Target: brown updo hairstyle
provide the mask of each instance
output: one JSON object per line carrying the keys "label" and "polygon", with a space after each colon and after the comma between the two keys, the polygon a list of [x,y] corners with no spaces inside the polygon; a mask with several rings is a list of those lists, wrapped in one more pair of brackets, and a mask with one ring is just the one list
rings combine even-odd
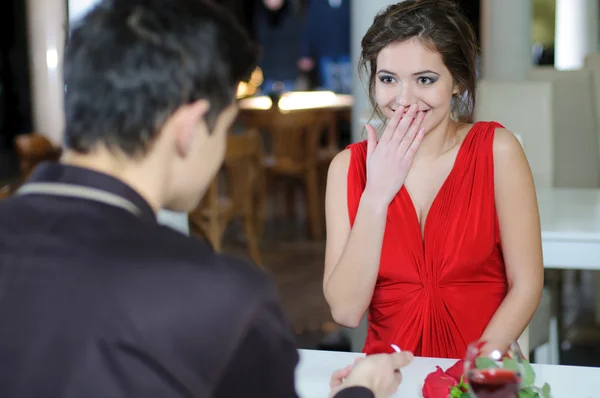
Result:
{"label": "brown updo hairstyle", "polygon": [[377,105],[375,94],[375,86],[377,67],[377,56],[382,49],[391,44],[416,38],[428,49],[440,53],[444,62],[460,92],[453,97],[451,113],[453,119],[462,122],[471,122],[475,101],[476,67],[477,46],[475,34],[470,24],[460,11],[454,0],[407,0],[390,6],[379,12],[374,21],[362,40],[362,51],[359,63],[359,72],[362,78],[369,76],[368,90],[370,101],[376,115],[383,120],[384,117]]}

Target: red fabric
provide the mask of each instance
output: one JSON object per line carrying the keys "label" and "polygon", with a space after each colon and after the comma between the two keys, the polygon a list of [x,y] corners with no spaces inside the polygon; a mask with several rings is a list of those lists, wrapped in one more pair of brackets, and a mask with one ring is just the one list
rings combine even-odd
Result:
{"label": "red fabric", "polygon": [[[411,351],[418,356],[462,359],[468,344],[479,339],[488,323],[506,295],[507,285],[504,262],[502,257],[494,194],[493,142],[495,129],[503,126],[493,122],[479,122],[474,125],[465,138],[460,148],[453,168],[432,204],[427,217],[423,240],[415,208],[407,191],[403,186],[389,206],[378,277],[369,309],[369,328],[363,352],[369,354],[379,343],[396,344],[403,350]],[[366,184],[366,140],[349,146],[352,152],[348,175],[348,206],[351,225],[354,223],[360,199]]]}

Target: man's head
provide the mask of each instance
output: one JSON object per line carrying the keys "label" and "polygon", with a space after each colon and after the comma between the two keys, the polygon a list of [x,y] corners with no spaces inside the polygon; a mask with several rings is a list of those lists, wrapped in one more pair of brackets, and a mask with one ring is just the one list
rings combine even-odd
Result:
{"label": "man's head", "polygon": [[[72,31],[65,55],[64,65],[66,126],[65,133],[66,158],[76,159],[75,163],[91,166],[117,175],[144,192],[153,205],[183,211],[193,208],[220,167],[224,157],[227,133],[236,115],[235,95],[238,83],[247,77],[255,65],[256,52],[243,30],[220,8],[204,0],[104,0],[81,20]],[[140,170],[153,175],[141,176]],[[137,183],[130,179],[145,180]]]}

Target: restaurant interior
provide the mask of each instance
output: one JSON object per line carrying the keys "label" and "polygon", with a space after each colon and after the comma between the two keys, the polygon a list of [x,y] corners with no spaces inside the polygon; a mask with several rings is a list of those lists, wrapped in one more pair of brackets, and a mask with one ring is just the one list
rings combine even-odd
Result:
{"label": "restaurant interior", "polygon": [[[261,49],[260,63],[249,80],[238,87],[239,115],[229,137],[224,166],[199,206],[188,215],[163,214],[164,223],[209,243],[215,250],[254,262],[271,275],[278,288],[280,300],[301,349],[360,352],[365,334],[365,321],[356,329],[343,328],[333,321],[322,287],[325,250],[325,187],[328,168],[333,157],[351,143],[365,139],[364,124],[371,119],[371,106],[356,68],[360,39],[378,10],[393,2],[382,0],[220,0],[248,30]],[[528,355],[533,363],[600,367],[600,136],[600,18],[598,0],[456,0],[477,32],[480,49],[475,120],[497,120],[519,136],[534,175],[540,209],[545,272],[544,297],[529,328]],[[61,155],[61,109],[60,58],[69,35],[65,27],[92,6],[96,0],[4,0],[0,6],[0,22],[11,33],[0,36],[0,199],[10,197],[41,162],[57,162]],[[309,10],[313,3],[324,3],[338,20],[323,21],[323,16]]]}

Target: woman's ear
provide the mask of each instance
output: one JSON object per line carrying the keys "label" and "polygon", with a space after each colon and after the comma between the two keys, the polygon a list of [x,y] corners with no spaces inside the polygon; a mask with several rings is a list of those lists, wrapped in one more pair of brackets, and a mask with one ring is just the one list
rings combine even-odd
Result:
{"label": "woman's ear", "polygon": [[457,96],[459,95],[461,91],[459,85],[457,84],[455,84],[453,88],[453,96]]}

